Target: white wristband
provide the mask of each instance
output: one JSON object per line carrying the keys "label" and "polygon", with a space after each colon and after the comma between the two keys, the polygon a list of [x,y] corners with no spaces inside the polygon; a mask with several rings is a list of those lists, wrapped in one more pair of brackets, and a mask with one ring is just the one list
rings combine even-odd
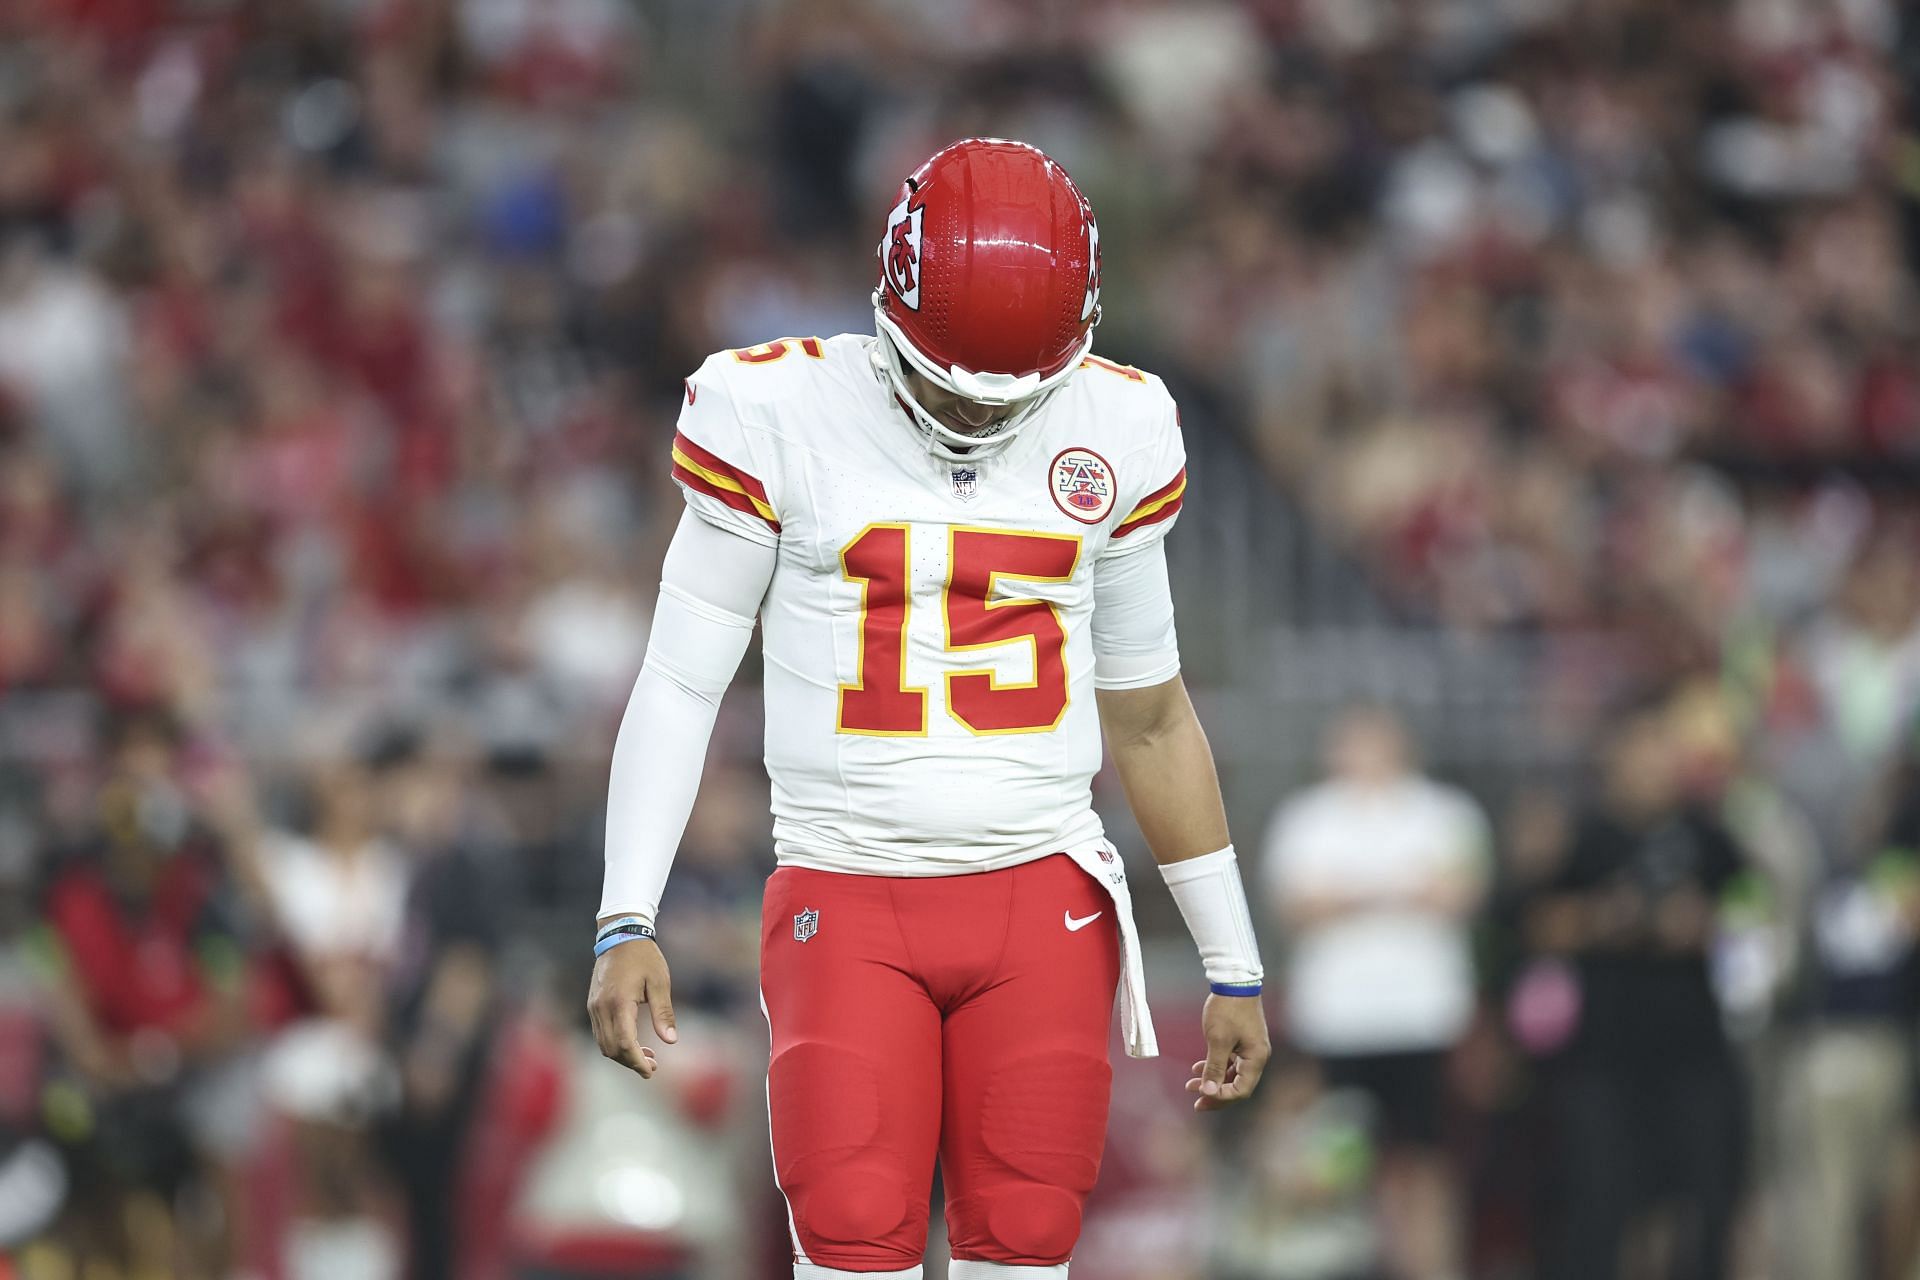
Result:
{"label": "white wristband", "polygon": [[1210,986],[1217,995],[1258,996],[1264,976],[1247,900],[1232,844],[1223,849],[1195,858],[1161,865],[1160,870],[1198,947]]}

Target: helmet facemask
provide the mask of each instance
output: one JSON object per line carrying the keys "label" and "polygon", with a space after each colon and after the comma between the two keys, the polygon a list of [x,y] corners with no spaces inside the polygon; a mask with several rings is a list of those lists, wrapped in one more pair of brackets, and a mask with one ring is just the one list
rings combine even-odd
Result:
{"label": "helmet facemask", "polygon": [[[1044,378],[1036,373],[1020,376],[971,372],[958,366],[942,369],[917,350],[886,313],[881,289],[873,294],[877,335],[871,358],[875,368],[922,437],[929,453],[951,462],[979,461],[996,455],[1009,447],[1020,431],[1069,379],[1092,346],[1091,323],[1078,351],[1057,372]],[[952,394],[977,403],[995,406],[1016,405],[1014,412],[970,435],[947,426],[921,403],[910,388],[909,369]]]}

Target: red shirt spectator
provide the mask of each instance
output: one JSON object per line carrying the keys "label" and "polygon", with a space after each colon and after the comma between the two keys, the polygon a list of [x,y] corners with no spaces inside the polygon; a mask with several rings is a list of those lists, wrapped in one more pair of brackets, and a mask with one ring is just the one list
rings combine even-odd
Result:
{"label": "red shirt spectator", "polygon": [[77,987],[103,1030],[118,1037],[155,1029],[186,1045],[201,1039],[214,1028],[216,996],[207,960],[210,945],[222,936],[211,924],[215,879],[203,856],[183,851],[156,867],[148,891],[138,897],[118,891],[100,865],[80,865],[59,876],[48,895],[46,918],[62,941]]}

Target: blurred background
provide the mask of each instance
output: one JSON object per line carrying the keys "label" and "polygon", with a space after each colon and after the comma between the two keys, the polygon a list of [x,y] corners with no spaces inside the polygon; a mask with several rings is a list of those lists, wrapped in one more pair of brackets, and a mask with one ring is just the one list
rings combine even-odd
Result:
{"label": "blurred background", "polygon": [[3,0],[0,43],[0,1276],[55,1280],[782,1276],[785,1229],[766,1154],[754,945],[769,843],[754,660],[726,704],[705,787],[662,913],[684,1034],[651,1087],[595,1057],[583,1018],[609,744],[644,648],[659,556],[681,506],[665,472],[680,382],[711,349],[866,328],[878,225],[901,177],[938,145],[975,132],[1030,139],[1068,166],[1101,216],[1107,307],[1096,350],[1161,372],[1182,400],[1194,483],[1171,547],[1188,675],[1214,742],[1267,949],[1279,1059],[1248,1109],[1195,1119],[1179,1087],[1197,1047],[1198,964],[1110,782],[1097,795],[1136,870],[1166,1058],[1117,1064],[1112,1137],[1075,1270],[1103,1280],[1912,1279],[1920,1247],[1920,977],[1920,500],[1920,18],[1895,0],[211,0]]}

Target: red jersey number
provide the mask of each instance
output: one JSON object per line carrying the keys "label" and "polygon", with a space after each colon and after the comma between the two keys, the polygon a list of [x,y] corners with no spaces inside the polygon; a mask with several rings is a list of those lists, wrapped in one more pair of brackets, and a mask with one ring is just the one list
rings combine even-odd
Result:
{"label": "red jersey number", "polygon": [[[942,594],[946,650],[950,652],[988,650],[1021,643],[1031,648],[1033,680],[1004,683],[988,668],[947,672],[945,679],[946,708],[957,721],[975,734],[1046,732],[1058,726],[1069,702],[1065,627],[1055,606],[1042,599],[1025,597],[993,598],[1000,581],[1066,582],[1077,567],[1081,544],[1078,536],[956,527],[949,531],[949,572]],[[839,732],[881,736],[921,736],[927,732],[926,690],[905,685],[906,637],[911,608],[909,529],[901,524],[869,525],[841,551],[842,576],[863,585],[857,681],[840,685]]]}

